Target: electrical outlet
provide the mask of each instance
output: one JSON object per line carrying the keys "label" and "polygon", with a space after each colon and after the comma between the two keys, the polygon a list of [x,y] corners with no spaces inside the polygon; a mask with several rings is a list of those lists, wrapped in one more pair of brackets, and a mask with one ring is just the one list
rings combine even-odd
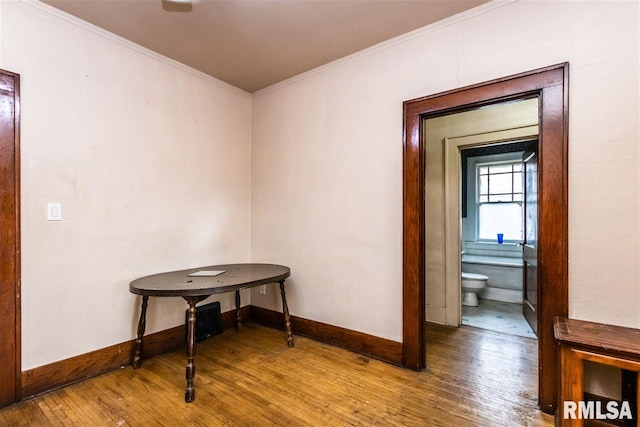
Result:
{"label": "electrical outlet", "polygon": [[261,285],[260,288],[260,294],[262,295],[266,295],[266,285]]}

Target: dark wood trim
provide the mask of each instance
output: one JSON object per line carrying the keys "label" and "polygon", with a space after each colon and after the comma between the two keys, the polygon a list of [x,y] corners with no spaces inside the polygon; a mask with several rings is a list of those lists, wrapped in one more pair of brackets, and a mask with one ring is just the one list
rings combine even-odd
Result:
{"label": "dark wood trim", "polygon": [[539,187],[539,263],[538,267],[539,299],[538,325],[539,349],[539,403],[543,411],[553,414],[557,400],[558,361],[556,344],[553,335],[553,320],[555,316],[566,316],[568,312],[568,200],[567,196],[568,178],[568,62],[524,73],[404,102],[403,177],[403,367],[419,370],[425,368],[425,345],[424,332],[425,310],[425,199],[423,122],[425,118],[445,115],[511,100],[527,99],[536,96],[540,98]]}
{"label": "dark wood trim", "polygon": [[[136,339],[132,340],[22,372],[22,395],[26,398],[80,381],[132,363]],[[402,344],[397,342],[342,328],[302,318],[291,316],[291,320],[295,333],[397,365],[402,364]],[[147,358],[177,349],[185,344],[185,326],[181,325],[176,327],[145,336],[144,341],[144,357]],[[254,306],[245,306],[240,309],[240,315],[243,322],[249,320],[281,330],[286,330],[282,313]],[[230,310],[222,314],[223,326],[224,330],[236,327],[236,310]]]}
{"label": "dark wood trim", "polygon": [[240,308],[239,313],[235,308],[221,314],[222,319],[223,329],[225,330],[236,327],[236,323],[238,319],[238,317],[241,324],[249,320],[251,316],[251,306],[248,305]]}
{"label": "dark wood trim", "polygon": [[[402,344],[397,342],[355,331],[295,316],[291,316],[292,329],[295,334],[340,347],[361,354],[394,364],[398,365],[402,364]],[[281,330],[285,330],[283,313],[255,306],[251,306],[251,319],[258,323]]]}
{"label": "dark wood trim", "polygon": [[[136,339],[132,340],[63,360],[22,372],[22,395],[26,398],[80,381],[132,363]],[[181,325],[176,327],[155,333],[144,337],[144,358],[152,357],[185,346],[185,326]],[[236,309],[222,313],[223,329],[235,328],[236,322]],[[250,305],[240,308],[241,319],[248,319],[250,314]]]}
{"label": "dark wood trim", "polygon": [[[126,342],[118,344],[25,371],[22,375],[23,389],[23,397],[27,397],[64,386],[120,367],[131,363],[135,340],[131,340]],[[184,325],[145,336],[144,358],[148,358],[178,348],[185,343],[185,334]]]}
{"label": "dark wood trim", "polygon": [[[132,340],[32,369],[21,373],[22,381],[22,397],[27,398],[83,380],[132,363],[136,339]],[[402,344],[366,334],[302,318],[291,316],[291,321],[296,334],[321,341],[378,359],[398,365],[402,363]],[[185,326],[181,325],[176,327],[145,336],[144,341],[144,358],[152,357],[185,346]],[[245,306],[240,309],[240,316],[243,323],[249,320],[282,330],[286,330],[282,313],[253,306]],[[222,314],[223,327],[225,330],[236,326],[236,310],[230,310]]]}
{"label": "dark wood trim", "polygon": [[0,374],[0,381],[2,385],[0,392],[0,407],[7,405],[20,400],[22,387],[21,382],[21,306],[20,301],[21,287],[20,196],[20,75],[0,69],[0,93],[3,97],[0,124],[0,139],[1,179],[0,234],[3,246],[0,250],[2,262],[0,266],[0,316],[0,359],[4,369]]}
{"label": "dark wood trim", "polygon": [[405,101],[404,106],[403,164],[403,336],[402,365],[407,368],[417,370],[423,370],[426,364],[425,333],[424,325],[426,320],[425,279],[425,250],[426,246],[425,233],[425,145],[422,140],[419,112],[414,111],[416,104]]}
{"label": "dark wood trim", "polygon": [[14,89],[15,95],[15,147],[14,151],[15,157],[15,217],[16,249],[15,272],[16,276],[15,283],[15,296],[16,302],[15,313],[15,326],[16,330],[15,334],[16,344],[15,366],[16,384],[16,401],[21,400],[22,392],[21,374],[22,370],[21,333],[21,229],[21,193],[20,170],[21,158],[20,151],[21,125],[20,74],[14,74],[15,78],[15,85]]}

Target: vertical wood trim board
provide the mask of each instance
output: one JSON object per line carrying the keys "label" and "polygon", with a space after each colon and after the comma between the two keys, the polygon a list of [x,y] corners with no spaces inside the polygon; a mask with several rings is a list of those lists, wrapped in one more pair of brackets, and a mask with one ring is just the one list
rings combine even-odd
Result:
{"label": "vertical wood trim board", "polygon": [[20,153],[19,149],[20,131],[20,75],[0,69],[0,243],[0,324],[0,408],[20,400],[21,384],[21,316],[20,293]]}

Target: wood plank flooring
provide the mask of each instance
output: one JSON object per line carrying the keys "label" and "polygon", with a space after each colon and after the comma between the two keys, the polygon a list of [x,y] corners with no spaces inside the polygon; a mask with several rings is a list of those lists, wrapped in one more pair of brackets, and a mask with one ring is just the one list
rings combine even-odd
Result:
{"label": "wood plank flooring", "polygon": [[536,340],[465,327],[457,329],[428,325],[427,330],[427,371],[414,372],[295,335],[295,348],[288,348],[283,332],[248,322],[240,331],[230,330],[196,345],[196,400],[189,404],[184,402],[185,351],[176,351],[145,360],[141,368],[136,371],[128,366],[34,398],[0,410],[0,425],[21,426],[347,426],[353,425],[418,426],[553,426],[553,418],[537,410]]}

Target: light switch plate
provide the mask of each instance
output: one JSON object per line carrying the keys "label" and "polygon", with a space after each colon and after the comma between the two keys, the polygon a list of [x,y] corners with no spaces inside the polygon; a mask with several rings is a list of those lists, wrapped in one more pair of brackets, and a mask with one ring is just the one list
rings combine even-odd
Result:
{"label": "light switch plate", "polygon": [[47,220],[50,221],[61,221],[62,219],[62,210],[61,203],[59,202],[49,202],[47,205]]}

